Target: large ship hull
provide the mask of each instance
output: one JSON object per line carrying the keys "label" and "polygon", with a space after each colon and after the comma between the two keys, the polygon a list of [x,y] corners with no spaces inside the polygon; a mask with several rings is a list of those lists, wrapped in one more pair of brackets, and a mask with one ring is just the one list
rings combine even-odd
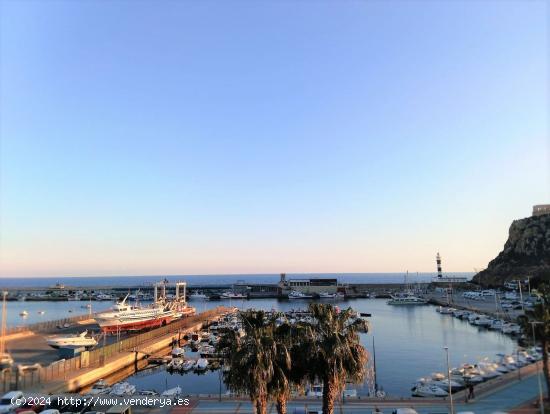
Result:
{"label": "large ship hull", "polygon": [[142,318],[144,319],[134,318],[126,320],[122,319],[115,319],[99,320],[98,322],[103,333],[114,333],[128,331],[136,331],[160,327],[168,324],[175,319],[175,315],[170,314],[153,318]]}

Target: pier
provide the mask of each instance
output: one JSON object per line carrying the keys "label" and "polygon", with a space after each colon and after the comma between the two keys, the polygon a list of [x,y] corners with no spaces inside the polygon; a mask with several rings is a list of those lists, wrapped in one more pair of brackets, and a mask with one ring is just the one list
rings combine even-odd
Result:
{"label": "pier", "polygon": [[4,391],[11,389],[23,389],[47,394],[54,393],[76,392],[82,388],[117,372],[133,366],[137,367],[138,362],[160,353],[164,350],[168,351],[170,345],[180,341],[184,333],[201,329],[222,316],[235,311],[235,308],[219,307],[208,311],[176,321],[168,325],[116,341],[116,336],[111,337],[111,343],[97,348],[91,351],[85,351],[71,359],[57,360],[55,351],[47,346],[42,335],[34,333],[19,338],[14,337],[6,344],[17,363],[25,360],[26,364],[52,362],[47,366],[14,373],[5,370],[0,385]]}

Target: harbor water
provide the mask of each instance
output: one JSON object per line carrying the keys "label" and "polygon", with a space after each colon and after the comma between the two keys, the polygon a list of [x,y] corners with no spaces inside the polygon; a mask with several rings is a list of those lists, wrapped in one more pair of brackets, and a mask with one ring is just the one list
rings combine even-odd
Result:
{"label": "harbor water", "polygon": [[[373,359],[373,336],[376,350],[377,382],[390,396],[409,396],[412,383],[420,377],[430,376],[434,372],[442,372],[446,370],[446,364],[444,346],[448,346],[452,366],[476,362],[485,358],[494,359],[497,353],[511,353],[515,347],[515,341],[504,334],[473,326],[467,322],[454,318],[450,315],[440,315],[434,306],[388,306],[385,299],[355,299],[335,303],[342,308],[350,306],[355,310],[373,314],[370,318],[371,329],[369,333],[360,335],[362,341]],[[220,391],[220,371],[212,371],[200,374],[192,373],[169,373],[162,366],[140,372],[127,379],[139,389],[155,389],[159,391],[179,385],[185,394],[204,394],[217,395]],[[255,300],[225,300],[212,302],[202,301],[193,302],[199,311],[221,305],[236,306],[242,309],[253,308],[257,309],[286,311],[307,307],[307,301],[279,301],[275,299],[259,299]],[[365,384],[351,387],[357,389],[358,395],[368,395],[368,388]],[[221,383],[221,392],[225,394],[225,387]]]}
{"label": "harbor water", "polygon": [[[327,300],[323,301],[344,308],[351,307],[357,311],[371,314],[369,333],[360,335],[363,345],[369,350],[371,361],[374,357],[373,346],[374,341],[376,352],[377,382],[390,396],[409,396],[412,383],[421,377],[429,376],[435,372],[444,372],[446,368],[444,345],[449,347],[451,366],[457,366],[463,363],[474,363],[485,358],[494,359],[497,353],[511,353],[515,348],[515,341],[504,334],[471,325],[466,321],[436,312],[436,307],[430,305],[416,306],[389,306],[386,299],[351,299],[342,301]],[[183,374],[167,372],[164,367],[150,367],[131,376],[128,381],[136,385],[137,389],[154,389],[159,391],[179,385],[186,394],[204,394],[217,395],[220,391],[225,394],[225,387],[220,382],[220,371],[209,371],[200,374],[192,373]],[[86,306],[90,302],[82,301],[50,302],[46,301],[34,302],[11,301],[7,303],[8,313],[8,325],[15,326],[68,317],[89,312]],[[274,299],[228,300],[214,301],[198,300],[189,302],[200,312],[222,305],[236,307],[240,309],[255,309],[287,311],[307,308],[307,300],[282,300]],[[110,301],[91,301],[93,312],[105,310],[114,304]],[[360,395],[368,395],[368,388],[366,384],[353,386]],[[29,314],[24,318],[18,314],[25,309]]]}

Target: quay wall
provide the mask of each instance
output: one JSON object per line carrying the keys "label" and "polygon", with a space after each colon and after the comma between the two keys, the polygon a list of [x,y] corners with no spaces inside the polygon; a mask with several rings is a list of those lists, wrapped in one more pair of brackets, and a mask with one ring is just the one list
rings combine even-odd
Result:
{"label": "quay wall", "polygon": [[0,379],[0,387],[5,391],[13,389],[47,390],[49,392],[59,392],[74,391],[124,368],[132,365],[143,359],[147,358],[157,352],[168,347],[175,340],[179,340],[185,332],[196,330],[213,321],[219,319],[221,315],[234,311],[236,308],[218,307],[208,311],[176,321],[166,326],[151,330],[93,350],[83,352],[74,358],[56,361],[45,367],[41,367],[38,371],[34,370],[24,373],[17,370],[3,372]]}

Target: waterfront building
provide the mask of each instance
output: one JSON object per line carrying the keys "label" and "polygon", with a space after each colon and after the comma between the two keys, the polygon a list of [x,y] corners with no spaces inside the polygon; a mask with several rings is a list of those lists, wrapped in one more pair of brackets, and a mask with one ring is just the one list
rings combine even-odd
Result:
{"label": "waterfront building", "polygon": [[538,205],[534,205],[533,208],[532,216],[541,216],[546,214],[550,214],[550,204],[542,204]]}
{"label": "waterfront building", "polygon": [[283,273],[279,282],[279,287],[284,295],[287,292],[293,291],[310,294],[331,293],[341,292],[344,293],[345,289],[345,285],[339,284],[337,278],[307,278],[286,279],[286,274]]}

